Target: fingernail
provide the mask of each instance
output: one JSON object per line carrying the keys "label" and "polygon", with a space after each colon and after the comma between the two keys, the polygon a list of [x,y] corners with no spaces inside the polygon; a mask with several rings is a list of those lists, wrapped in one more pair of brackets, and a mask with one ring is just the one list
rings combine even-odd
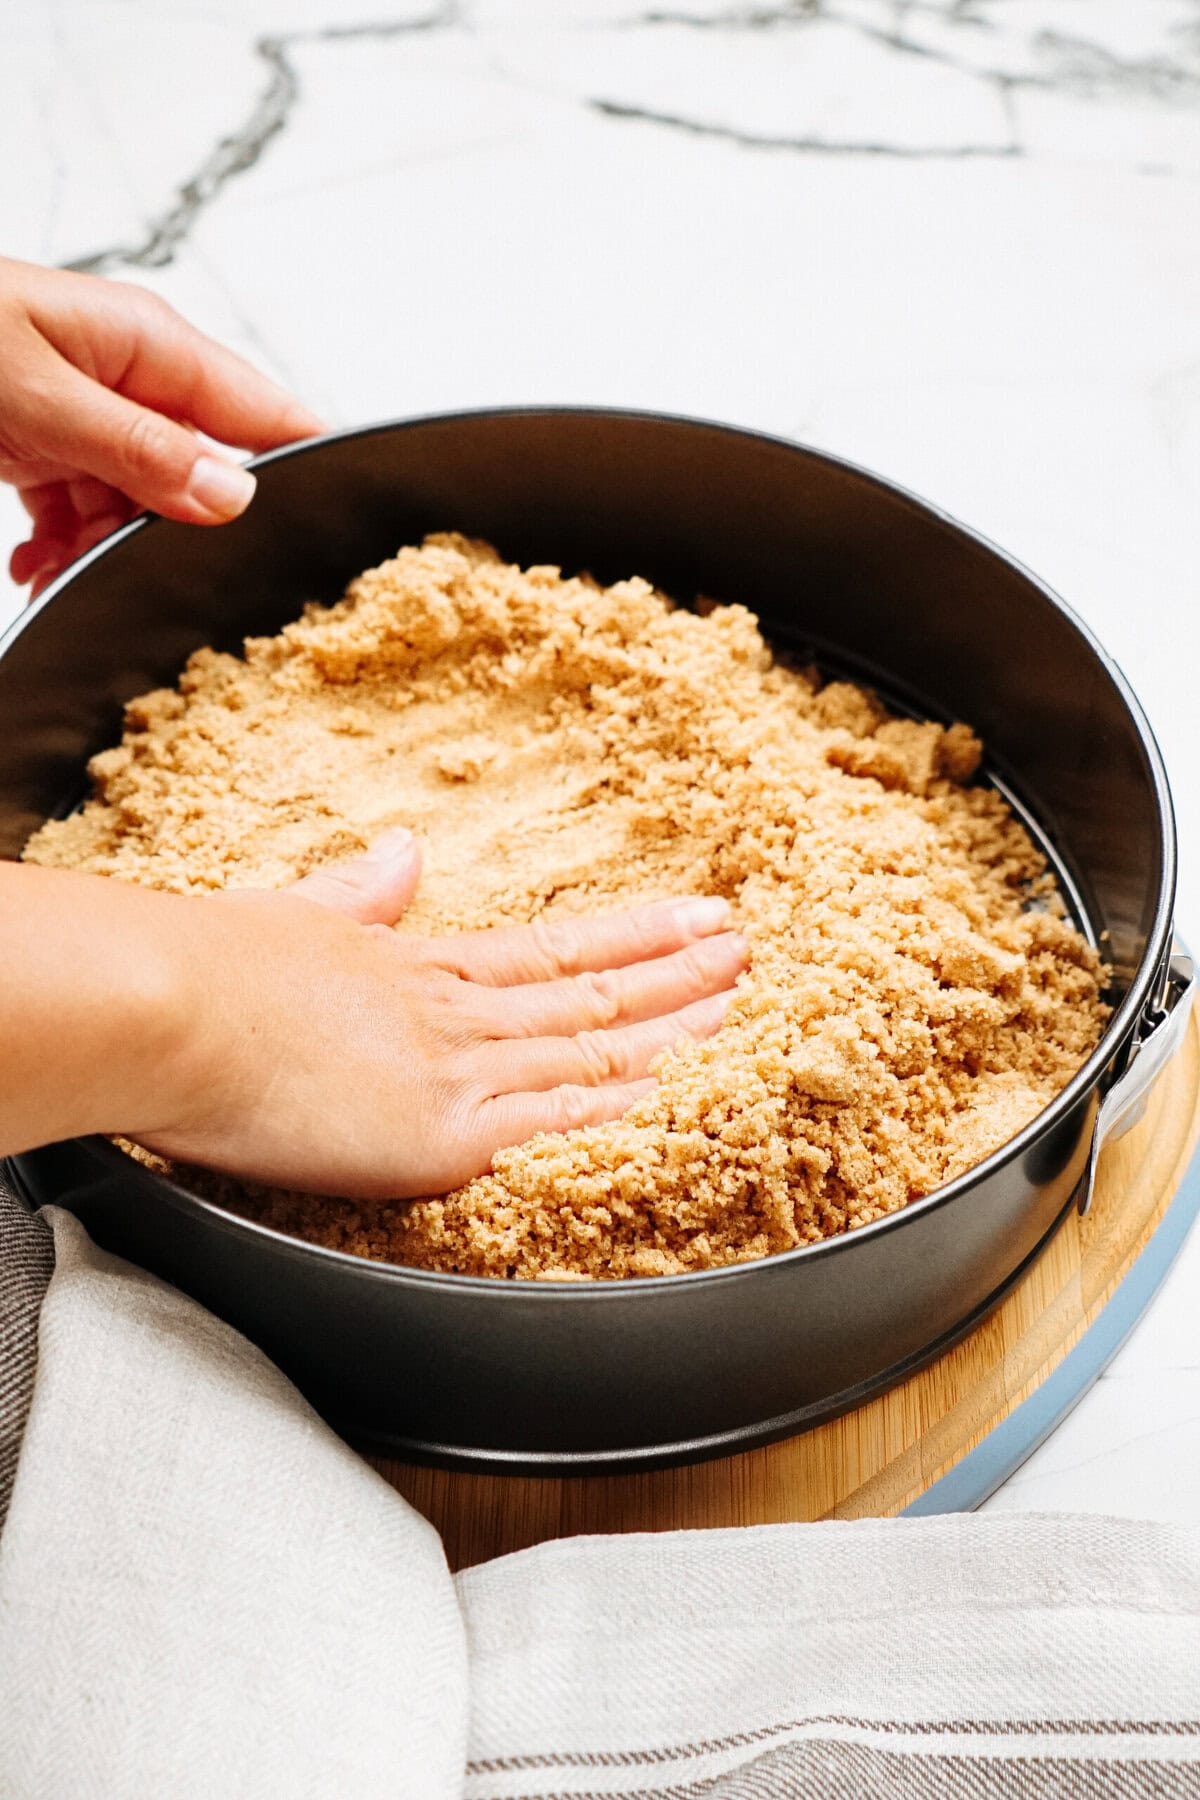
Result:
{"label": "fingernail", "polygon": [[714,973],[727,972],[731,979],[735,979],[750,965],[750,955],[748,946],[740,934],[729,932],[704,939],[694,947],[693,954],[701,960],[702,964]]}
{"label": "fingernail", "polygon": [[364,854],[367,860],[378,863],[393,863],[411,856],[416,842],[413,832],[406,827],[394,827],[382,834],[370,846]]}
{"label": "fingernail", "polygon": [[728,924],[730,917],[730,907],[727,901],[718,897],[708,897],[688,900],[677,904],[675,908],[675,918],[680,928],[701,936],[720,930]]}
{"label": "fingernail", "polygon": [[722,1020],[737,996],[736,988],[730,988],[694,1003],[694,1017],[712,1022],[713,1030]]}
{"label": "fingernail", "polygon": [[199,457],[193,467],[188,485],[188,495],[198,506],[222,519],[232,519],[241,514],[250,503],[256,488],[256,478],[244,467],[206,455]]}

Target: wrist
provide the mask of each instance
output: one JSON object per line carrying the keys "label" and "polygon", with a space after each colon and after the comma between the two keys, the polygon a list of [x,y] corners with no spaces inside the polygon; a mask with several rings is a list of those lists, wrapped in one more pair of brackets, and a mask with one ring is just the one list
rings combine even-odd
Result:
{"label": "wrist", "polygon": [[188,1106],[198,1072],[190,1026],[201,984],[203,901],[150,892],[99,876],[0,864],[0,924],[6,948],[5,980],[0,991],[0,1155],[62,1138],[96,1131],[137,1135]]}
{"label": "wrist", "polygon": [[[140,918],[132,922],[138,934],[129,954],[137,972],[123,986],[118,1011],[124,1051],[114,1059],[123,1064],[102,1098],[105,1113],[124,1122],[102,1127],[136,1139],[186,1134],[221,1107],[221,1090],[236,1077],[235,1041],[221,1028],[228,1009],[227,984],[237,960],[221,930],[223,910],[215,898],[139,892]],[[253,1032],[253,1024],[244,1021],[242,1029]]]}

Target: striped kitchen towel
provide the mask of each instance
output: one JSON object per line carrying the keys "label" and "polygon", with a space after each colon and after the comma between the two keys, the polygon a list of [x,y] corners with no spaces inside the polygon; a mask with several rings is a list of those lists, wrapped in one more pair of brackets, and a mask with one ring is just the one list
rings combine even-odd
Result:
{"label": "striped kitchen towel", "polygon": [[14,1445],[28,1409],[7,1521],[0,1532],[0,1794],[7,1800],[631,1800],[1096,1800],[1110,1796],[1200,1796],[1200,1530],[1098,1518],[955,1517],[566,1540],[450,1576],[432,1529],[329,1431],[259,1352],[175,1290],[97,1249],[71,1214],[52,1208],[53,1274],[44,1234],[10,1202],[0,1294],[14,1379],[1,1389]]}
{"label": "striped kitchen towel", "polygon": [[471,1658],[467,1800],[894,1800],[1015,1800],[1200,1795],[1200,1532],[1174,1526],[1092,1517],[958,1516],[566,1540],[485,1564],[456,1578]]}

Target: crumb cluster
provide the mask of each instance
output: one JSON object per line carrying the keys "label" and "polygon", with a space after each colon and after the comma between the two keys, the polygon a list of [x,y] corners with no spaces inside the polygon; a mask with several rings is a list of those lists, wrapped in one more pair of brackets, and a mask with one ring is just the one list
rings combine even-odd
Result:
{"label": "crumb cluster", "polygon": [[981,747],[968,728],[893,718],[870,692],[777,663],[744,607],[679,610],[639,578],[605,588],[550,567],[510,567],[487,546],[445,534],[356,578],[343,599],[232,655],[198,651],[177,686],[131,703],[122,743],[93,760],[95,795],[76,816],[41,828],[25,855],[180,892],[282,884],[402,823],[426,838],[426,874],[401,929],[439,934],[697,891],[726,895],[753,954],[725,1024],[714,1038],[663,1054],[657,1088],[618,1122],[540,1138],[497,1154],[492,1172],[445,1196],[382,1205],[243,1186],[197,1170],[180,1177],[254,1218],[327,1246],[377,1259],[487,1276],[566,1279],[668,1275],[766,1256],[863,1225],[928,1193],[997,1149],[1054,1097],[1097,1043],[1106,1015],[1099,957],[1067,918],[1039,851],[996,791],[972,783]]}

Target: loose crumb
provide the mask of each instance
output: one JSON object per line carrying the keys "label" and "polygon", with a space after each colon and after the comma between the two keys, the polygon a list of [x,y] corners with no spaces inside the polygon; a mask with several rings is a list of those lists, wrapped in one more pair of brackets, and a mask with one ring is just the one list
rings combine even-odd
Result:
{"label": "loose crumb", "polygon": [[131,703],[121,744],[93,759],[94,797],[73,817],[41,828],[25,856],[183,893],[282,884],[402,823],[426,837],[425,877],[400,930],[442,933],[577,913],[693,891],[727,896],[753,956],[722,1030],[660,1057],[657,1088],[616,1123],[538,1138],[497,1155],[491,1172],[443,1197],[379,1204],[264,1189],[191,1168],[176,1177],[261,1223],[361,1257],[479,1275],[562,1280],[675,1274],[758,1258],[841,1233],[896,1211],[977,1163],[1036,1117],[1096,1046],[1106,1018],[1101,960],[1068,918],[1041,854],[1000,796],[974,778],[982,748],[969,728],[894,718],[870,692],[776,662],[743,606],[674,607],[640,578],[606,588],[550,567],[515,568],[483,544],[440,534],[357,578],[334,607],[313,607],[276,637],[247,640],[244,658],[200,650],[178,684]]}

